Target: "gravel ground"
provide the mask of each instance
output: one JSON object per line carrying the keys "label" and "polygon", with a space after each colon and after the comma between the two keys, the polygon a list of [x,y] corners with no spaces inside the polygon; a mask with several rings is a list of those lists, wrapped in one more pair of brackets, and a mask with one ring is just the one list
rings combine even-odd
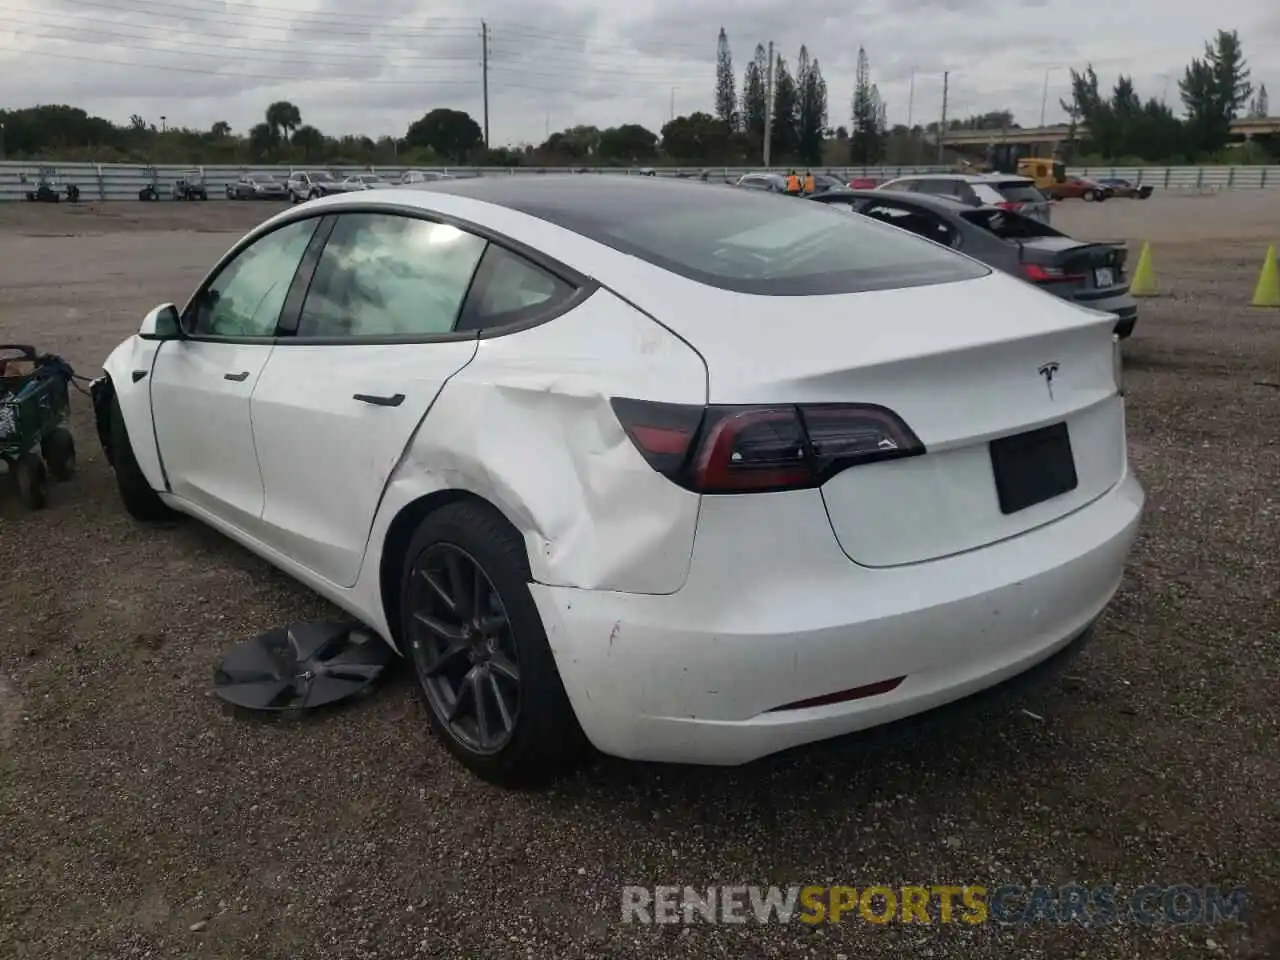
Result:
{"label": "gravel ground", "polygon": [[[549,791],[510,794],[474,782],[429,738],[403,673],[357,706],[292,724],[255,723],[223,713],[207,693],[215,659],[231,642],[269,626],[329,612],[321,601],[230,542],[190,521],[155,531],[130,522],[119,505],[81,396],[73,412],[82,468],[42,515],[27,514],[0,482],[0,955],[6,957],[664,957],[1269,958],[1280,956],[1280,771],[1278,734],[1280,533],[1280,313],[1246,307],[1264,250],[1280,223],[1280,193],[1063,205],[1056,221],[1079,235],[1152,241],[1163,296],[1147,302],[1128,352],[1131,456],[1149,493],[1148,517],[1127,578],[1091,645],[1063,676],[1015,709],[970,709],[724,771],[603,762]],[[34,341],[89,374],[155,302],[184,299],[219,253],[267,210],[258,204],[0,207],[0,341]],[[911,884],[1248,884],[1252,919],[1246,927],[995,928],[785,924],[654,928],[619,923],[622,884]]]}

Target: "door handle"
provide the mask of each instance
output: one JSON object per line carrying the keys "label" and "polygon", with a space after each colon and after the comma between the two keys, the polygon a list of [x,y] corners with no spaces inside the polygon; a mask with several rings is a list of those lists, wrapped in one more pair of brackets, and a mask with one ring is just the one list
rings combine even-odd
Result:
{"label": "door handle", "polygon": [[224,374],[224,379],[229,381],[242,382],[246,380],[249,375],[249,371],[245,371],[235,374],[230,373]]}
{"label": "door handle", "polygon": [[395,394],[391,396],[381,396],[358,393],[353,395],[353,399],[365,403],[378,406],[393,407],[399,406],[405,399],[405,395],[400,393]]}

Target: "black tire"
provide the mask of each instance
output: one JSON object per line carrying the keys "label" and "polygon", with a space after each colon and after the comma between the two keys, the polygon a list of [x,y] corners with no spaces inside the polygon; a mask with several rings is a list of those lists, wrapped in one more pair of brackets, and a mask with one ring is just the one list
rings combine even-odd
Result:
{"label": "black tire", "polygon": [[111,458],[119,492],[127,512],[136,519],[145,522],[157,522],[171,518],[174,514],[163,502],[152,488],[140,468],[133,453],[126,426],[117,400],[113,397],[111,403],[110,422]]}
{"label": "black tire", "polygon": [[13,464],[13,471],[20,498],[27,507],[33,510],[41,510],[47,506],[49,481],[44,461],[35,452],[26,452],[16,459]]}
{"label": "black tire", "polygon": [[64,482],[70,480],[74,474],[76,463],[76,453],[73,435],[64,427],[56,427],[46,435],[41,444],[41,453],[51,475],[57,481]]}
{"label": "black tire", "polygon": [[[500,514],[486,503],[466,501],[446,505],[424,519],[411,539],[405,558],[400,594],[401,647],[418,682],[419,695],[434,733],[460,762],[484,781],[508,787],[530,786],[546,782],[576,766],[591,753],[566,694],[540,616],[529,589],[530,574],[525,544]],[[519,680],[511,682],[519,697],[509,737],[500,747],[484,752],[463,741],[443,716],[429,688],[423,665],[429,647],[419,646],[415,608],[420,586],[429,592],[418,565],[443,548],[465,556],[482,571],[505,612],[507,627],[501,630],[515,651]]]}

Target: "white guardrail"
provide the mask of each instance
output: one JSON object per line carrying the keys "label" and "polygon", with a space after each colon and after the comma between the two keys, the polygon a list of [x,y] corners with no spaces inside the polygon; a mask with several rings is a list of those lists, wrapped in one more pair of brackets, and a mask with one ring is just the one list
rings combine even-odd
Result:
{"label": "white guardrail", "polygon": [[[0,161],[0,202],[22,200],[43,175],[78,186],[83,201],[138,200],[139,191],[151,183],[157,187],[161,199],[170,198],[174,182],[186,171],[200,169],[211,200],[226,199],[226,187],[245,175],[286,177],[291,169],[309,169],[303,166],[206,166],[64,163]],[[1223,190],[1280,188],[1280,166],[1236,166],[1094,167],[1069,168],[1069,173],[1092,177],[1117,177],[1155,186],[1156,190],[1206,192]],[[848,178],[861,177],[890,178],[915,173],[951,171],[952,167],[908,166],[848,167],[821,168],[821,172]],[[521,176],[570,172],[570,168],[415,167],[438,170],[457,176]],[[746,172],[762,172],[765,168],[723,167],[686,167],[682,168],[654,168],[659,176],[699,177],[704,169],[715,179],[735,179]],[[315,164],[310,169],[325,169],[337,176],[371,172],[396,180],[408,167],[326,167]],[[585,174],[617,176],[640,174],[640,168],[589,168]]]}

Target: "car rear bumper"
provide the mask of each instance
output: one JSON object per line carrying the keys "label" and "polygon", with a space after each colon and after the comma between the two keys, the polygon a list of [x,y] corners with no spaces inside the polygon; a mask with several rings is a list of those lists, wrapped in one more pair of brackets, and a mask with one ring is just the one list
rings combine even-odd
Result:
{"label": "car rear bumper", "polygon": [[[568,696],[589,739],[605,753],[638,760],[734,765],[802,744],[854,732],[932,709],[1015,677],[1071,645],[1101,613],[1117,589],[1139,522],[1145,495],[1128,471],[1119,483],[1100,498],[1055,522],[1007,540],[940,560],[889,569],[869,569],[852,564],[835,546],[819,498],[777,494],[768,529],[733,528],[725,498],[705,498],[689,580],[680,592],[665,596],[624,594],[532,585]],[[804,702],[899,679],[895,687],[841,702],[800,706]]]}
{"label": "car rear bumper", "polygon": [[1114,331],[1123,339],[1128,338],[1134,329],[1138,314],[1138,307],[1136,299],[1127,290],[1123,293],[1115,296],[1092,299],[1074,299],[1080,306],[1100,312],[1113,314],[1117,319]]}

